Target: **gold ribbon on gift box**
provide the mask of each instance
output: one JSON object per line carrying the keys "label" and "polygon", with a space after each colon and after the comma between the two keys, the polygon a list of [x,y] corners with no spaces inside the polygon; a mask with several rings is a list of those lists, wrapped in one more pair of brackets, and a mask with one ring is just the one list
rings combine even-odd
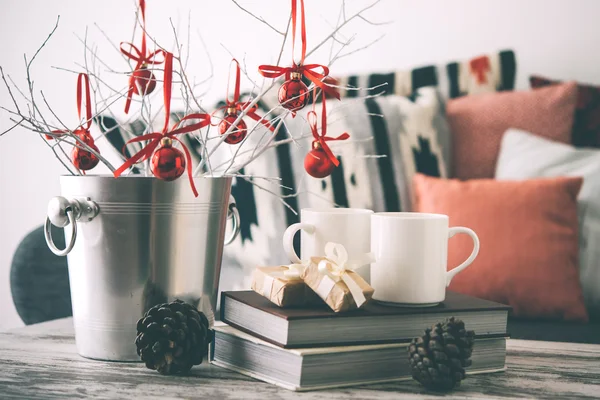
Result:
{"label": "gold ribbon on gift box", "polygon": [[274,281],[277,279],[284,278],[289,281],[302,280],[302,275],[307,266],[300,264],[290,264],[292,265],[282,266],[287,268],[287,270],[273,272],[265,276],[263,287],[263,296],[268,298],[270,297]]}
{"label": "gold ribbon on gift box", "polygon": [[365,265],[372,263],[374,258],[372,253],[367,253],[356,259],[349,260],[347,251],[343,245],[336,243],[328,242],[325,247],[325,259],[321,260],[318,265],[319,272],[324,275],[316,291],[319,296],[326,299],[336,283],[341,280],[346,284],[356,304],[359,309],[367,300],[360,286],[348,272]]}

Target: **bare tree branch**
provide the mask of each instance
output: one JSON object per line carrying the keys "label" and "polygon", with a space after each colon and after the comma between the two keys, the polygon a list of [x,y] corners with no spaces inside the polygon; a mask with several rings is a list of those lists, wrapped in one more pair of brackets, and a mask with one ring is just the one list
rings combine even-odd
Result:
{"label": "bare tree branch", "polygon": [[4,131],[0,133],[0,137],[9,132],[18,126],[22,124],[25,119],[24,117],[21,117],[21,120],[16,122],[13,126]]}
{"label": "bare tree branch", "polygon": [[54,34],[56,31],[58,27],[60,19],[60,15],[58,15],[54,27],[49,34],[42,44],[37,50],[32,57],[27,65],[28,70],[29,69],[31,65],[36,58],[39,53],[43,49]]}
{"label": "bare tree branch", "polygon": [[[264,78],[261,83],[247,70],[245,53],[241,58],[240,68],[253,86],[247,105],[222,135],[208,129],[195,132],[191,135],[197,141],[201,160],[194,171],[195,175],[223,174],[247,180],[260,190],[265,191],[275,196],[290,209],[295,212],[285,200],[301,193],[317,194],[301,190],[301,185],[292,193],[283,193],[282,188],[291,192],[295,189],[283,186],[278,178],[243,175],[238,172],[271,149],[291,143],[302,149],[312,134],[305,132],[305,125],[298,133],[286,129],[286,138],[279,134],[280,129],[287,128],[286,121],[289,111],[276,104],[264,111],[260,121],[249,127],[247,137],[236,147],[229,148],[230,156],[215,166],[211,165],[211,159],[236,127],[259,102],[268,103],[268,92],[277,89],[278,81]],[[16,110],[0,108],[9,111],[12,124],[1,136],[20,126],[39,135],[47,134],[56,138],[52,141],[44,140],[59,160],[71,174],[82,173],[68,164],[69,157],[62,146],[67,146],[84,149],[95,155],[110,169],[115,170],[105,159],[65,126],[52,109],[42,91],[35,91],[31,71],[32,63],[57,29],[59,18],[54,28],[29,61],[25,55],[27,90],[23,91],[0,69],[0,74]],[[131,75],[133,65],[120,49],[99,26],[95,25],[105,39],[127,64],[128,68],[121,71],[115,69],[99,57],[97,45],[88,43],[87,27],[83,37],[76,36],[83,45],[84,62],[75,64],[88,73],[93,100],[94,120],[106,112],[117,120],[110,107],[127,96],[128,86],[123,89],[114,88],[101,76],[103,72],[121,75]],[[210,66],[210,75],[198,82],[195,76],[190,75],[191,13],[188,13],[187,30],[187,42],[183,43],[174,22],[170,19],[174,42],[171,46],[176,62],[173,84],[177,86],[173,100],[182,100],[185,114],[195,110],[204,112],[201,99],[210,89],[213,80],[214,68],[209,50],[201,34],[197,32]],[[329,64],[368,48],[380,40],[382,36],[359,48],[348,47],[355,43],[356,33],[347,38],[340,31],[353,20],[359,20],[369,25],[376,26],[387,24],[383,22],[373,22],[363,14],[381,1],[375,0],[351,16],[346,16],[346,1],[342,0],[336,23],[329,35],[307,53],[307,57],[331,40]],[[158,92],[132,99],[140,106],[137,112],[128,114],[129,121],[140,117],[146,127],[146,131],[153,129],[156,119],[164,114],[164,105],[158,102],[160,96]],[[280,31],[260,16],[256,15],[240,4],[241,0],[231,0],[237,7],[281,36],[281,46],[275,63],[280,66],[291,26],[291,12],[288,19],[285,31]],[[140,10],[136,7],[136,20],[132,35],[133,40],[139,28],[156,49],[168,51],[146,32],[139,16]],[[133,137],[135,133],[128,127],[128,121],[108,129],[103,125],[102,136],[118,128],[126,140],[126,135]],[[351,90],[365,91],[361,99],[375,97],[381,94],[372,94],[380,85],[369,88],[358,88],[337,86],[328,84],[329,86]],[[349,104],[344,103],[337,108],[330,109],[329,124],[345,117],[343,109]],[[264,129],[263,121],[269,121],[274,131]],[[260,180],[268,182],[274,189],[258,184]],[[52,132],[58,129],[51,124],[57,124],[64,133],[58,134]],[[75,74],[79,72],[60,67],[53,67]],[[366,155],[359,158],[380,158],[376,155]],[[357,141],[349,140],[339,145],[349,145]],[[49,120],[58,122],[48,123],[44,114],[50,115]],[[17,91],[25,101],[16,98]],[[314,83],[309,86],[309,90],[315,87]],[[144,147],[143,142],[135,147]],[[233,56],[227,47],[222,46]],[[163,71],[156,67],[154,71]],[[149,166],[146,162],[146,172]]]}
{"label": "bare tree branch", "polygon": [[237,0],[231,0],[236,6],[246,13],[267,26],[280,35],[284,36],[285,34],[284,32],[280,31],[276,28],[270,24],[262,17],[254,14],[245,8],[240,5]]}
{"label": "bare tree branch", "polygon": [[358,18],[362,19],[362,20],[371,25],[377,26],[388,25],[394,22],[392,21],[374,22],[368,19],[362,15],[359,15]]}
{"label": "bare tree branch", "polygon": [[351,55],[366,49],[377,43],[385,37],[385,33],[379,36],[379,37],[365,45],[347,52],[345,53],[336,55],[330,62],[330,65],[334,63],[335,61],[340,59]]}
{"label": "bare tree branch", "polygon": [[344,18],[344,21],[332,32],[327,36],[316,46],[306,54],[306,58],[312,54],[322,46],[336,34],[342,28],[354,19],[360,16],[364,12],[372,8],[378,4],[382,0],[377,0],[365,7],[353,15],[349,18]]}

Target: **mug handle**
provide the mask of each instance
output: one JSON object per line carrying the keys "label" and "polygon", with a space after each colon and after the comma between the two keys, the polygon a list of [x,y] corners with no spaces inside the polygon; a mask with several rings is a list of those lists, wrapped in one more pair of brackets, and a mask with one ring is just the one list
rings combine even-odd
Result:
{"label": "mug handle", "polygon": [[294,250],[293,241],[295,235],[299,230],[303,230],[312,235],[315,231],[315,226],[310,224],[304,223],[295,223],[288,227],[284,233],[283,238],[283,244],[284,250],[291,262],[298,264],[303,263]]}
{"label": "mug handle", "polygon": [[456,267],[446,273],[446,286],[448,286],[455,275],[456,275],[470,265],[474,261],[478,254],[480,246],[480,242],[478,236],[472,229],[464,227],[450,227],[448,233],[448,239],[452,238],[455,234],[461,233],[469,235],[473,241],[474,246],[472,251],[469,257],[463,263]]}

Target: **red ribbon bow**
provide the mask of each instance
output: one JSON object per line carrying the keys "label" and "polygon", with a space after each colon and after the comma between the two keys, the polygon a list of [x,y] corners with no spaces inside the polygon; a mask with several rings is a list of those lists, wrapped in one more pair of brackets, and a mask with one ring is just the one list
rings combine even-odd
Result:
{"label": "red ribbon bow", "polygon": [[322,105],[321,128],[321,134],[319,134],[317,127],[317,113],[312,109],[307,115],[307,119],[311,128],[314,139],[313,144],[317,142],[325,152],[327,156],[336,167],[339,166],[339,161],[332,151],[327,143],[329,141],[347,140],[351,136],[346,132],[336,137],[327,137],[327,125],[326,106],[326,102],[323,98]]}
{"label": "red ribbon bow", "polygon": [[[256,113],[258,105],[254,104],[251,108],[247,109],[250,105],[251,101],[244,102],[240,102],[240,78],[241,76],[239,63],[235,58],[231,61],[236,63],[236,74],[234,91],[233,100],[229,100],[229,91],[230,75],[228,76],[228,80],[226,98],[226,105],[218,108],[213,112],[213,116],[218,111],[229,108],[234,108],[240,112],[247,108],[245,115],[262,124],[268,129],[274,132],[275,128],[271,124]],[[229,75],[231,70],[230,68]]]}
{"label": "red ribbon bow", "polygon": [[[144,148],[130,158],[120,167],[114,173],[115,178],[120,176],[123,172],[138,162],[142,162],[150,158],[159,145],[163,138],[169,138],[180,143],[185,153],[187,173],[193,193],[197,198],[198,194],[193,180],[192,163],[191,155],[184,143],[179,140],[176,136],[182,134],[193,132],[209,125],[211,121],[210,115],[202,113],[196,113],[190,114],[184,117],[169,130],[170,104],[171,100],[173,57],[172,53],[166,52],[165,57],[165,74],[163,90],[165,107],[165,123],[161,133],[157,132],[151,133],[137,137],[128,141],[127,144],[145,141],[150,141]],[[180,128],[181,123],[193,119],[201,121]]]}
{"label": "red ribbon bow", "polygon": [[[295,47],[297,11],[297,0],[291,0],[292,12],[292,55],[293,67],[282,67],[274,65],[260,65],[258,69],[260,74],[268,78],[276,78],[285,75],[285,79],[289,80],[293,72],[299,73],[306,77],[322,90],[327,97],[334,97],[340,100],[340,95],[336,88],[329,86],[323,82],[323,79],[329,75],[329,67],[318,64],[310,64],[304,65],[306,54],[306,30],[304,6],[304,0],[300,0],[302,17],[301,18],[301,37],[302,49],[300,62],[296,64],[293,59],[293,55]],[[322,69],[321,73],[317,72],[318,68]]]}
{"label": "red ribbon bow", "polygon": [[[77,110],[79,119],[81,122],[82,94],[84,87],[85,89],[86,116],[86,120],[73,132],[89,136],[91,138],[90,130],[92,122],[92,110],[89,77],[86,73],[79,73],[77,81],[77,89],[76,93],[77,103]],[[71,132],[67,130],[55,130],[51,131],[58,136]],[[52,140],[54,137],[49,135],[45,135],[48,140]],[[83,127],[85,123],[86,127]]]}
{"label": "red ribbon bow", "polygon": [[[128,42],[120,42],[120,48],[121,52],[130,59],[136,62],[135,71],[139,70],[141,67],[149,64],[154,65],[163,63],[165,60],[165,52],[160,49],[148,54],[147,53],[146,34],[145,11],[145,0],[140,0],[139,5],[142,21],[142,37],[141,48],[139,48],[133,44]],[[132,73],[129,80],[129,86],[125,108],[125,113],[128,114],[135,88],[135,77]],[[123,46],[129,46],[128,49]],[[159,56],[163,56],[162,60]]]}

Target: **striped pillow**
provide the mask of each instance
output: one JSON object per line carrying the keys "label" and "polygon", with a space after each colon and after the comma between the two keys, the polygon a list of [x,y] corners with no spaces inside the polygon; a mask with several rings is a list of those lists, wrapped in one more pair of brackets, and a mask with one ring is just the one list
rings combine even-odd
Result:
{"label": "striped pillow", "polygon": [[479,56],[468,60],[451,62],[444,66],[428,66],[380,74],[353,75],[337,79],[340,86],[369,88],[386,83],[388,85],[372,90],[340,90],[341,97],[363,97],[370,94],[381,93],[385,95],[396,95],[407,96],[422,87],[431,86],[437,86],[445,99],[487,92],[514,90],[516,74],[516,59],[513,50],[505,50],[500,52]]}

